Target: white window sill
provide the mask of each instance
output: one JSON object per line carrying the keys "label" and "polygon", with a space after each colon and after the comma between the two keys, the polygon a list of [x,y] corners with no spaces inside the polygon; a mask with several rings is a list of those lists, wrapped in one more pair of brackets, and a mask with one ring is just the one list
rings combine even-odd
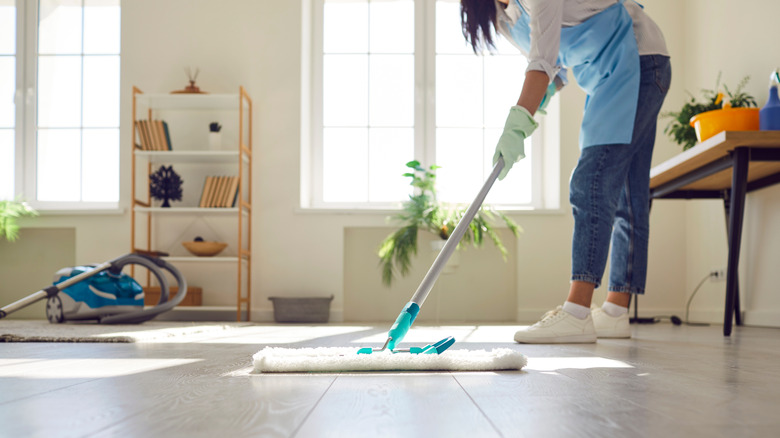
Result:
{"label": "white window sill", "polygon": [[78,208],[68,207],[62,207],[62,208],[47,206],[39,206],[31,205],[42,216],[67,216],[90,215],[90,216],[99,215],[109,216],[116,215],[122,215],[126,213],[127,209],[119,206],[113,207]]}
{"label": "white window sill", "polygon": [[[373,208],[336,208],[314,207],[299,207],[294,210],[296,214],[309,215],[348,215],[379,216],[392,216],[398,214],[403,209]],[[499,209],[499,211],[512,216],[559,216],[568,214],[569,212],[563,209],[543,209],[521,208],[513,209]]]}

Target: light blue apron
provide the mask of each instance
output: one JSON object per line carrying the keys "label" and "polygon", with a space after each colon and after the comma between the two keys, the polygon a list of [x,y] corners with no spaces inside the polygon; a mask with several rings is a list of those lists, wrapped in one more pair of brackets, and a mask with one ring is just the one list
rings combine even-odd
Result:
{"label": "light blue apron", "polygon": [[[579,86],[589,94],[586,100],[580,138],[580,148],[598,145],[631,143],[638,100],[640,80],[640,64],[636,40],[633,30],[633,21],[623,5],[623,0],[575,26],[562,28],[558,61],[561,65],[571,68]],[[526,52],[530,52],[530,17],[516,0],[523,13],[510,30],[511,36]]]}

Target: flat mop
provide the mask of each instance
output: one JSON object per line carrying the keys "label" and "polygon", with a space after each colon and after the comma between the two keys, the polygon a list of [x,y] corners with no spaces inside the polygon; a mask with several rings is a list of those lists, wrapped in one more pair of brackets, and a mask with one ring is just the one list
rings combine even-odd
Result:
{"label": "flat mop", "polygon": [[253,356],[254,372],[310,372],[363,371],[439,370],[478,371],[520,369],[526,364],[526,358],[520,353],[510,349],[495,349],[491,351],[447,350],[456,341],[451,336],[423,347],[397,348],[409,330],[441,272],[452,255],[504,166],[503,157],[499,157],[490,175],[447,241],[409,302],[404,307],[389,331],[387,339],[381,348],[316,348],[294,349],[267,347]]}

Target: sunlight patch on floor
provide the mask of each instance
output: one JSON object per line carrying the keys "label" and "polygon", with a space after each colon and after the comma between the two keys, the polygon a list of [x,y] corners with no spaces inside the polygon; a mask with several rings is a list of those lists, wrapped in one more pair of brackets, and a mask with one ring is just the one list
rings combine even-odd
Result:
{"label": "sunlight patch on floor", "polygon": [[197,343],[240,344],[289,344],[316,340],[322,338],[349,334],[374,329],[369,326],[337,326],[325,325],[319,326],[291,325],[271,325],[267,326],[244,327],[234,335],[228,334],[224,337],[205,339],[201,341],[190,341]]}
{"label": "sunlight patch on floor", "polygon": [[514,343],[514,335],[520,328],[528,326],[512,325],[497,325],[495,326],[477,326],[475,330],[465,338],[458,342],[485,343]]}
{"label": "sunlight patch on floor", "polygon": [[528,357],[528,363],[524,370],[542,371],[546,372],[564,369],[581,369],[604,368],[634,368],[633,366],[621,361],[599,357]]}
{"label": "sunlight patch on floor", "polygon": [[[412,327],[404,339],[404,342],[418,342],[430,343],[435,342],[448,336],[453,336],[457,343],[514,343],[513,338],[514,333],[522,326],[499,325],[491,326],[459,325],[454,325],[450,326],[422,326]],[[387,332],[383,332],[378,334],[365,337],[352,341],[352,343],[365,344],[382,344],[387,338]]]}
{"label": "sunlight patch on floor", "polygon": [[106,359],[101,359],[0,359],[0,378],[45,379],[80,379],[113,377],[124,376],[189,364],[201,361],[203,359],[144,359],[140,358],[128,359]]}
{"label": "sunlight patch on floor", "polygon": [[[412,327],[403,339],[404,343],[408,342],[421,343],[426,344],[436,342],[449,336],[453,336],[457,342],[469,336],[475,330],[476,326],[439,326],[431,327],[420,326],[416,327]],[[377,344],[382,345],[388,337],[387,330],[376,334],[357,339],[350,341],[354,344]],[[387,327],[388,331],[392,325],[388,325]]]}

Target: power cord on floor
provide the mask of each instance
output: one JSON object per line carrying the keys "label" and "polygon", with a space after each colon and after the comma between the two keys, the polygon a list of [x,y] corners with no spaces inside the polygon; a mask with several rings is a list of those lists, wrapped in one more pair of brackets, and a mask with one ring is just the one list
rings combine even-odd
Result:
{"label": "power cord on floor", "polygon": [[687,302],[685,310],[685,319],[683,320],[674,315],[666,316],[655,316],[648,318],[643,318],[637,322],[644,323],[656,323],[666,319],[668,319],[675,325],[680,325],[685,324],[691,326],[707,326],[711,325],[707,323],[691,322],[689,320],[689,309],[692,301],[696,294],[704,283],[710,278],[717,277],[717,272],[710,272],[701,280],[694,290]]}
{"label": "power cord on floor", "polygon": [[699,283],[694,290],[687,302],[686,307],[684,324],[692,326],[709,326],[709,323],[705,323],[689,322],[689,311],[690,305],[694,297],[701,287],[707,280],[713,276],[713,273],[708,273]]}

